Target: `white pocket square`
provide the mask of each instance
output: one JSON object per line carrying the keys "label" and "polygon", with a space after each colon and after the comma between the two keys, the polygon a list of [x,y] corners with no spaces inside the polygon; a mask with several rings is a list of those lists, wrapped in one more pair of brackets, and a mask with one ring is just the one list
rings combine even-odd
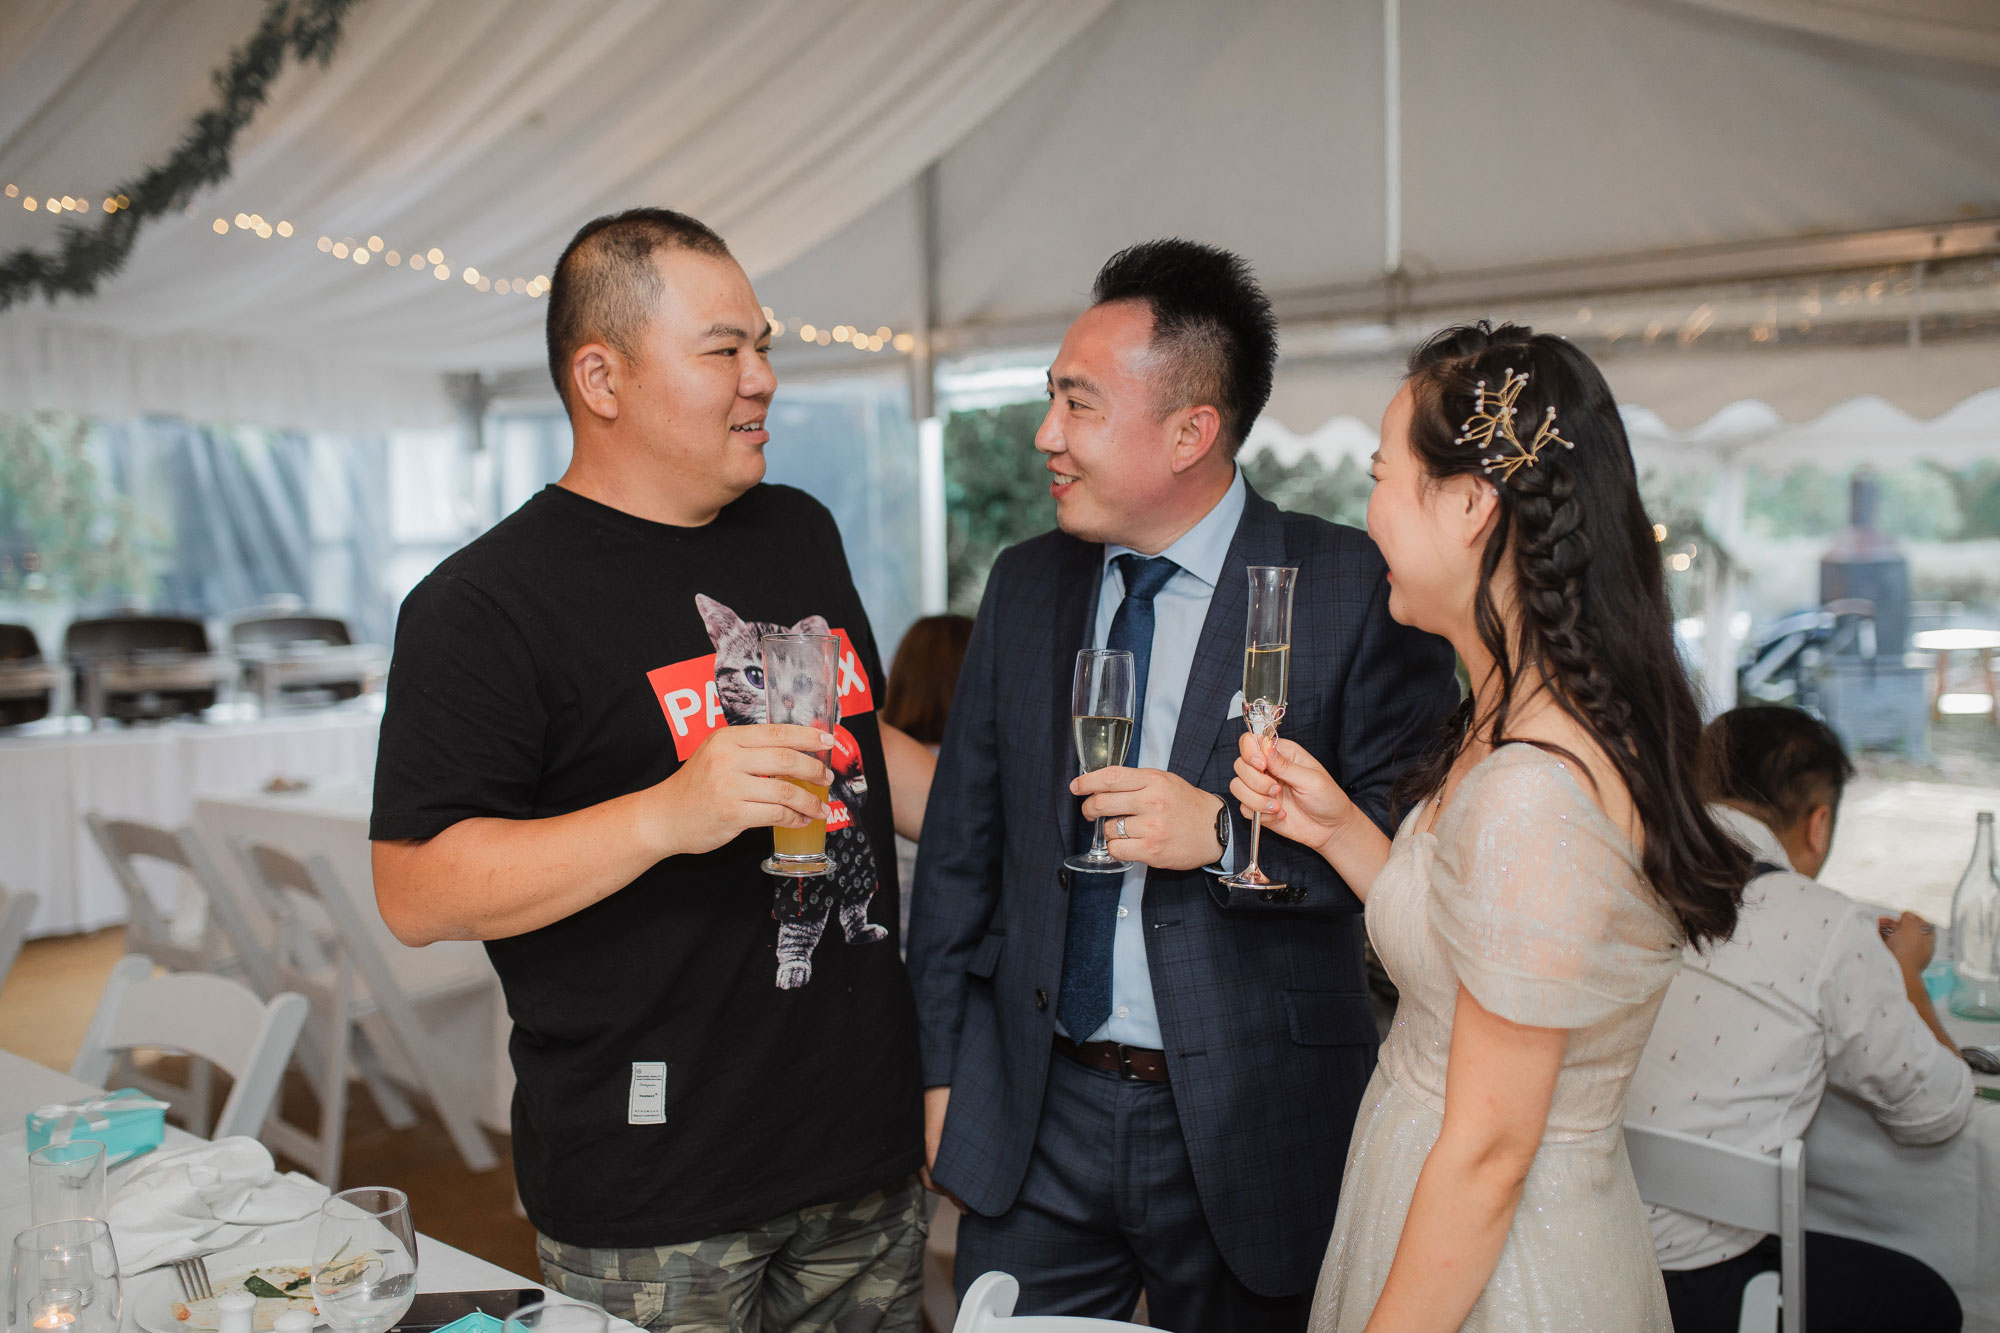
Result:
{"label": "white pocket square", "polygon": [[1233,695],[1225,713],[1225,719],[1235,719],[1243,716],[1245,712],[1245,700],[1242,691],[1238,690]]}

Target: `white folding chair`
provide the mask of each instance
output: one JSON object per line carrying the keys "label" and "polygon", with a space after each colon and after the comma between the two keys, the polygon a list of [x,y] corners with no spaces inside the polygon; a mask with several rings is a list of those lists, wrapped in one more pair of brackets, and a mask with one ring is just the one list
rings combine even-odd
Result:
{"label": "white folding chair", "polygon": [[[167,970],[244,976],[259,995],[267,998],[277,993],[265,951],[254,934],[242,907],[218,874],[193,828],[174,830],[135,820],[111,819],[89,812],[83,820],[129,903],[125,943],[128,954],[143,954]],[[203,901],[203,929],[198,939],[176,932],[173,922],[163,915],[141,877],[139,862],[161,863],[187,875]],[[204,1060],[191,1061],[186,1085],[173,1084],[134,1068],[121,1076],[153,1096],[174,1104],[192,1133],[206,1136],[211,1106],[211,1070]]]}
{"label": "white folding chair", "polygon": [[1072,1316],[1041,1316],[1011,1317],[1019,1295],[1019,1282],[1012,1276],[1000,1271],[991,1271],[977,1278],[968,1289],[954,1325],[954,1333],[1105,1333],[1109,1330],[1126,1330],[1146,1327],[1121,1321]]}
{"label": "white folding chair", "polygon": [[[140,821],[108,818],[89,812],[83,819],[128,902],[126,950],[151,957],[155,964],[175,971],[240,972],[261,989],[270,980],[261,946],[242,907],[220,877],[193,828],[173,830]],[[150,859],[186,873],[204,902],[204,930],[197,941],[176,933],[145,886],[137,862]]]}
{"label": "white folding chair", "polygon": [[26,932],[39,904],[39,896],[30,892],[11,893],[0,886],[0,986],[3,986],[24,942]]}
{"label": "white folding chair", "polygon": [[240,982],[206,973],[170,972],[155,978],[151,958],[130,953],[115,966],[70,1073],[74,1079],[101,1087],[119,1055],[140,1047],[175,1050],[207,1060],[230,1074],[234,1084],[214,1127],[214,1138],[236,1135],[258,1136],[273,1106],[308,1008],[304,996],[284,992],[265,1002]]}
{"label": "white folding chair", "polygon": [[[316,1134],[278,1118],[268,1128],[271,1144],[309,1167],[313,1175],[331,1189],[337,1188],[344,1141],[350,1052],[365,1036],[358,1024],[379,1016],[420,1090],[430,1099],[469,1170],[488,1171],[499,1163],[468,1109],[469,1099],[445,1080],[445,1063],[438,1057],[329,860],[318,854],[303,862],[270,846],[241,840],[237,847],[248,876],[277,915],[275,967],[280,983],[308,997],[316,1019],[315,1044],[323,1061],[315,1079],[322,1114]],[[317,942],[299,910],[301,901],[314,904],[334,926],[330,938]],[[474,977],[462,989],[485,989],[486,980]]]}
{"label": "white folding chair", "polygon": [[1628,1121],[1624,1126],[1627,1149],[1642,1200],[1724,1225],[1779,1235],[1781,1271],[1760,1274],[1745,1287],[1738,1333],[1802,1333],[1805,1327],[1803,1161],[1804,1142],[1794,1137],[1772,1156],[1667,1129]]}

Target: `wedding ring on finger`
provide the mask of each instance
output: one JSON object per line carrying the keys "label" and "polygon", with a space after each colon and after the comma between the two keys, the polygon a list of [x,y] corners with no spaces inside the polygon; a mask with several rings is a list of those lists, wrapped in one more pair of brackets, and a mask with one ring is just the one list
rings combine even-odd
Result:
{"label": "wedding ring on finger", "polygon": [[1122,816],[1116,820],[1115,825],[1116,836],[1121,839],[1125,839],[1129,836],[1126,831],[1125,820]]}

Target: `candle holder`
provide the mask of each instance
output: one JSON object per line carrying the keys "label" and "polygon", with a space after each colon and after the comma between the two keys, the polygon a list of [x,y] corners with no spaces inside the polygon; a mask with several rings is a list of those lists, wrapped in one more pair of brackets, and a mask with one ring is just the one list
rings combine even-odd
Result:
{"label": "candle holder", "polygon": [[115,1249],[108,1224],[94,1217],[50,1222],[27,1229],[14,1238],[9,1276],[7,1327],[14,1333],[119,1333],[122,1310],[122,1292]]}

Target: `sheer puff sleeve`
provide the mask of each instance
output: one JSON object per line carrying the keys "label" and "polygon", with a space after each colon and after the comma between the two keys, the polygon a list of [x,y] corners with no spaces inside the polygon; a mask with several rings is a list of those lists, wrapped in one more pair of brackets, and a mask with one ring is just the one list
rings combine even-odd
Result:
{"label": "sheer puff sleeve", "polygon": [[1558,1028],[1589,1027],[1649,998],[1669,983],[1681,962],[1681,932],[1646,883],[1631,845],[1572,777],[1567,762],[1532,745],[1505,745],[1465,777],[1439,822],[1429,914],[1461,981],[1486,1010],[1519,1024]]}

